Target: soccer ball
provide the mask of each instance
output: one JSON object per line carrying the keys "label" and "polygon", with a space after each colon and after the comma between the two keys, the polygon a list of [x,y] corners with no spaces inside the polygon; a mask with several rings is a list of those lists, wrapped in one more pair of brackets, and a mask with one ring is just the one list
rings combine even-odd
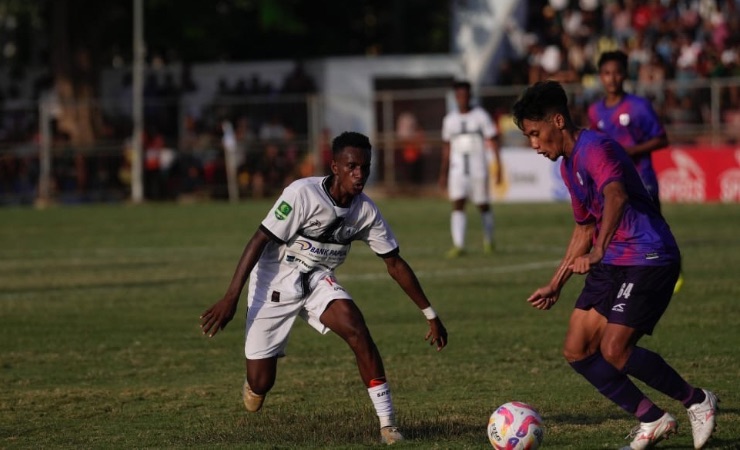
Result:
{"label": "soccer ball", "polygon": [[509,402],[498,407],[491,415],[488,422],[487,431],[490,442],[495,450],[536,450],[541,444],[544,437],[544,431],[541,418],[536,410],[528,404],[520,402]]}

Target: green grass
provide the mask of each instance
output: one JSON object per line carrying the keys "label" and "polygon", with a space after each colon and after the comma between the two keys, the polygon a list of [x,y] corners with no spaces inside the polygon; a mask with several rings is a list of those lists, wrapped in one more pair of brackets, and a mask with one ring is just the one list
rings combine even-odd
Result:
{"label": "green grass", "polygon": [[[42,210],[8,208],[0,212],[0,448],[183,448],[357,448],[377,445],[377,421],[348,347],[335,335],[320,336],[300,320],[293,329],[287,357],[280,361],[277,382],[260,414],[247,414],[242,407],[244,298],[234,322],[215,338],[208,339],[199,334],[198,315],[224,292],[242,248],[272,203],[249,201],[236,206],[224,204],[59,207]],[[567,204],[496,205],[497,253],[485,257],[480,248],[480,228],[476,214],[469,210],[469,255],[453,262],[440,257],[449,248],[449,206],[442,200],[386,200],[378,202],[401,242],[402,254],[414,268],[450,333],[450,346],[438,354],[422,340],[427,328],[423,316],[384,272],[384,264],[359,242],[337,276],[362,309],[384,359],[402,429],[408,439],[400,448],[489,448],[484,427],[491,410],[510,399],[528,402],[540,409],[546,425],[546,448],[619,448],[635,421],[594,391],[560,356],[560,346],[582,278],[573,278],[555,308],[547,313],[529,308],[524,299],[549,278],[569,239],[573,221]],[[740,282],[740,205],[665,205],[665,212],[682,247],[686,282],[652,336],[641,343],[659,352],[690,381],[717,391],[723,401],[718,430],[709,448],[737,448],[740,437]],[[681,432],[660,448],[692,448],[689,428],[682,405],[646,388],[653,399],[679,418]]]}

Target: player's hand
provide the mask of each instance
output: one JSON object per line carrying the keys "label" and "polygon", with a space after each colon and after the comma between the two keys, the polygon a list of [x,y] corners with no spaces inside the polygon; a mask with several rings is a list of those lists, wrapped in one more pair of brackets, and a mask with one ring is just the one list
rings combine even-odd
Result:
{"label": "player's hand", "polygon": [[526,300],[535,308],[542,310],[548,310],[557,302],[560,294],[559,290],[555,289],[548,285],[539,288]]}
{"label": "player's hand", "polygon": [[575,258],[572,265],[568,268],[575,273],[580,274],[585,274],[590,271],[590,267],[594,265],[599,263],[603,259],[603,255],[599,252],[594,249],[588,254]]}
{"label": "player's hand", "polygon": [[437,351],[441,351],[448,343],[448,338],[447,331],[440,319],[438,317],[428,321],[430,328],[428,333],[426,334],[425,339],[430,341],[430,345],[437,345]]}
{"label": "player's hand", "polygon": [[224,329],[229,322],[233,319],[237,308],[237,302],[226,298],[223,298],[201,314],[200,319],[200,326],[203,334],[207,334],[209,337],[213,337],[218,331]]}

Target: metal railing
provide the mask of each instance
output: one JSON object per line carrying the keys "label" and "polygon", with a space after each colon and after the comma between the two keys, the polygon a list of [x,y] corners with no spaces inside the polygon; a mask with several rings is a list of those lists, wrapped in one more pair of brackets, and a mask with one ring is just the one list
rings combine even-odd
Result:
{"label": "metal railing", "polygon": [[[287,96],[224,97],[193,112],[193,107],[177,99],[145,102],[145,196],[149,201],[194,198],[246,198],[273,195],[293,178],[327,173],[332,134],[345,130],[335,130],[324,121],[326,99],[322,94],[294,95]],[[15,106],[6,104],[0,115],[0,204],[31,204],[41,200],[52,202],[123,201],[130,197],[130,117],[120,113],[104,114],[103,129],[93,146],[74,146],[58,128],[54,111],[43,105],[22,104]],[[369,126],[376,151],[373,183],[386,191],[414,195],[436,185],[440,163],[442,119],[452,101],[449,89],[433,89],[378,91],[371,106],[374,120]],[[691,143],[709,147],[740,142],[740,77],[719,79],[673,80],[657,85],[631,85],[629,91],[649,96],[663,121],[672,144]],[[477,94],[478,102],[496,119],[504,146],[525,146],[526,142],[510,120],[509,111],[525,86],[490,87],[482,87]],[[570,96],[574,119],[584,126],[588,104],[600,96],[599,88],[578,84],[564,86]],[[230,191],[222,127],[224,121],[229,121],[234,129],[233,176]],[[107,99],[97,103],[98,110],[116,111]]]}

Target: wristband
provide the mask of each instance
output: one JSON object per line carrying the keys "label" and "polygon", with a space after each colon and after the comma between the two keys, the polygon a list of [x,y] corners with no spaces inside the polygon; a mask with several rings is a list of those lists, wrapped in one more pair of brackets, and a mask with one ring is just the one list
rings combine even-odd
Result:
{"label": "wristband", "polygon": [[437,314],[431,306],[421,310],[422,314],[424,315],[427,320],[432,320],[436,318],[437,318]]}

